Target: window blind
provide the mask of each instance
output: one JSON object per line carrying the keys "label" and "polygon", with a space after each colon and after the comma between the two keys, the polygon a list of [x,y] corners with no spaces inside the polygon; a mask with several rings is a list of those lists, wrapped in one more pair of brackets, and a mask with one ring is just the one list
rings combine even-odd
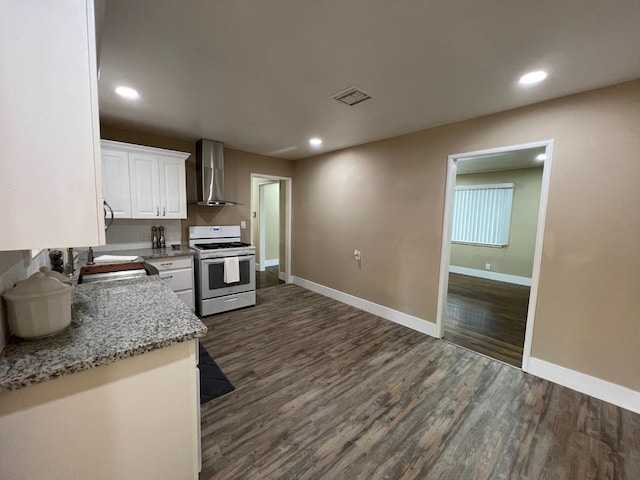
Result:
{"label": "window blind", "polygon": [[503,184],[455,186],[453,221],[452,242],[459,243],[503,247],[508,245],[509,239],[511,213],[514,187],[513,182]]}

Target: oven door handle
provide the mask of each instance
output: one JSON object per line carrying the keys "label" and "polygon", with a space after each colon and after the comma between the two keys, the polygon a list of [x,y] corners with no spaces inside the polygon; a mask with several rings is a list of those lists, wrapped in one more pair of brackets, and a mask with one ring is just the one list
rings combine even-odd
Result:
{"label": "oven door handle", "polygon": [[[223,263],[225,257],[219,257],[221,258],[209,259],[203,259],[202,262],[205,265]],[[248,255],[244,256],[241,256],[237,257],[239,261],[248,260],[250,260],[256,257],[253,255]]]}

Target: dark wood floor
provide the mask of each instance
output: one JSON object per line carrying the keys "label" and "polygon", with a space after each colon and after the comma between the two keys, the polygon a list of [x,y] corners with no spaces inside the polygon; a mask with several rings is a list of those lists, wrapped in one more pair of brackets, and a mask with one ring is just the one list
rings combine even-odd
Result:
{"label": "dark wood floor", "polygon": [[279,266],[274,266],[272,267],[265,267],[265,271],[260,271],[256,270],[256,289],[266,288],[277,285],[286,283],[279,279]]}
{"label": "dark wood floor", "polygon": [[452,273],[449,276],[447,303],[447,313],[444,323],[444,339],[512,365],[521,368],[530,288],[526,286],[517,285]]}
{"label": "dark wood floor", "polygon": [[199,479],[308,479],[315,480],[390,479],[640,479],[640,416],[527,374],[522,371],[289,284],[259,290],[257,306],[204,318],[209,330],[202,342],[236,387],[235,391],[202,406],[203,470]]}

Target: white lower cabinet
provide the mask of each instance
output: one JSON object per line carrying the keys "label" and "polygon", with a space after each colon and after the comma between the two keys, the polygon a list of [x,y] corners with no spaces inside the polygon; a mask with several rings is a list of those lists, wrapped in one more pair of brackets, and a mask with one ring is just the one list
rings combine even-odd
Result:
{"label": "white lower cabinet", "polygon": [[200,460],[199,381],[197,374],[197,340],[190,340],[78,373],[71,374],[14,391],[0,392],[0,478],[39,480],[64,479],[120,480],[136,479],[171,480],[197,480]]}
{"label": "white lower cabinet", "polygon": [[190,255],[181,256],[147,259],[146,262],[158,269],[160,278],[164,281],[191,310],[195,310],[194,291],[193,257]]}

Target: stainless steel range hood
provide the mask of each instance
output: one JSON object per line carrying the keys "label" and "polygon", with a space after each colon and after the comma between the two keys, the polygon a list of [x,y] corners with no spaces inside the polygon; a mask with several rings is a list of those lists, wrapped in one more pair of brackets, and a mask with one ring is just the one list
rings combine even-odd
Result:
{"label": "stainless steel range hood", "polygon": [[239,205],[239,203],[224,199],[224,154],[222,142],[206,139],[199,139],[196,144],[197,193],[197,205],[220,207],[225,206]]}

